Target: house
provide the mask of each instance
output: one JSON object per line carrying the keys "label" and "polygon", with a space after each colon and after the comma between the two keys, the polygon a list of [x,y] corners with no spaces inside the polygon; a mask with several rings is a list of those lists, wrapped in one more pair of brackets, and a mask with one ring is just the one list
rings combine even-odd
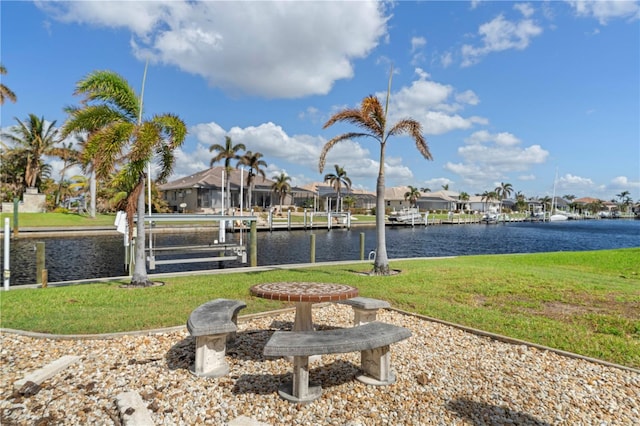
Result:
{"label": "house", "polygon": [[[315,182],[306,185],[301,188],[308,191],[308,197],[313,197],[313,205],[309,200],[306,205],[312,205],[315,211],[321,211],[336,210],[337,196],[338,194],[332,186],[322,183]],[[352,207],[354,208],[367,210],[375,207],[376,197],[375,193],[359,189],[347,188],[342,187],[340,193],[341,203],[343,198],[348,196],[354,199],[355,203]]]}
{"label": "house", "polygon": [[438,210],[445,211],[454,211],[462,208],[458,206],[464,204],[459,201],[459,193],[447,190],[438,190],[440,191],[422,193],[421,197],[417,201],[418,206],[421,210],[430,211]]}
{"label": "house", "polygon": [[[230,206],[225,206],[225,210],[240,207],[241,193],[243,200],[242,204],[245,209],[249,198],[247,183],[248,174],[246,170],[232,169],[228,175],[224,171],[224,167],[218,166],[157,186],[164,199],[174,211],[183,211],[207,213],[219,213],[222,207],[223,193],[226,189],[227,182],[229,183],[230,197]],[[251,193],[251,206],[267,209],[280,205],[280,196],[274,192],[272,188],[274,181],[258,175],[253,178],[253,189]],[[283,206],[295,205],[294,199],[304,197],[309,192],[301,188],[292,187],[290,192],[286,194],[282,202]]]}

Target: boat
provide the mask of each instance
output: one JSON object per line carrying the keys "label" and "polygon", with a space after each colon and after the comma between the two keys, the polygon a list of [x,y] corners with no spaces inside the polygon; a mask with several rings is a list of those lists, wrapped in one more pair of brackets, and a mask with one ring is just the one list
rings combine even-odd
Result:
{"label": "boat", "polygon": [[422,216],[417,208],[404,208],[399,211],[393,211],[389,214],[388,219],[390,222],[405,223],[417,223],[423,220]]}
{"label": "boat", "polygon": [[481,221],[482,222],[488,224],[496,224],[498,221],[498,215],[494,213],[486,213],[482,216]]}
{"label": "boat", "polygon": [[558,173],[556,169],[556,176],[554,181],[553,194],[550,213],[549,220],[550,222],[559,221],[564,221],[568,220],[568,216],[557,211],[557,207],[556,198],[556,189],[557,175]]}

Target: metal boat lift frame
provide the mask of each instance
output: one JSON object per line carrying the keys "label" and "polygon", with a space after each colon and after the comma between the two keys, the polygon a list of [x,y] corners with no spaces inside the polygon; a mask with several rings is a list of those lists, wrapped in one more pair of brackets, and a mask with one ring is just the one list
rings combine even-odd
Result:
{"label": "metal boat lift frame", "polygon": [[[146,258],[149,269],[154,270],[156,265],[187,263],[198,263],[231,260],[239,260],[243,263],[247,263],[247,249],[244,235],[246,231],[244,223],[249,222],[250,239],[250,266],[257,266],[256,242],[257,216],[201,214],[170,214],[159,214],[145,215],[144,220],[149,225],[147,229],[149,238]],[[153,225],[160,222],[218,222],[219,237],[212,244],[205,246],[180,246],[157,248],[153,246]],[[168,259],[156,260],[155,254],[159,252],[172,253],[186,253],[196,251],[218,251],[221,255],[215,256],[179,259]],[[231,224],[234,230],[239,225],[239,244],[230,244],[226,243],[227,222]]]}

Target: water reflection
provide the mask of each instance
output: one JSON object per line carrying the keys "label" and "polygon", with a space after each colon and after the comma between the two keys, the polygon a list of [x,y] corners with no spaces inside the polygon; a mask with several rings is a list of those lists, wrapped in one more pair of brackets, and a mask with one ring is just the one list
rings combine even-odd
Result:
{"label": "water reflection", "polygon": [[[408,228],[388,228],[386,233],[387,249],[390,258],[404,258],[459,255],[591,250],[640,246],[640,220],[593,220],[546,223],[522,223],[491,225],[448,225]],[[46,265],[50,282],[117,276],[125,275],[123,241],[121,235],[101,236],[58,238],[42,238],[46,246]],[[258,265],[269,265],[310,262],[310,231],[258,232]],[[351,229],[315,230],[317,262],[360,259],[360,233],[365,234],[365,256],[375,248],[375,227],[360,227]],[[12,285],[35,283],[35,239],[20,238],[13,241],[11,247]],[[154,234],[154,247],[182,245],[208,245],[218,236],[211,232],[183,232],[175,234]],[[151,273],[172,272],[237,267],[244,265],[237,261],[224,262],[190,263],[172,265],[158,265]],[[227,236],[227,242],[238,243],[239,234]],[[194,257],[206,257],[200,251]]]}

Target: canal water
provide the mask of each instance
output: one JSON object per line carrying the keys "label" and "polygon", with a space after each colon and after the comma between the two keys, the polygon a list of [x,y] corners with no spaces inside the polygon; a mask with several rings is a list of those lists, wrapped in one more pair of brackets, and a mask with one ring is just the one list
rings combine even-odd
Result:
{"label": "canal water", "polygon": [[[640,247],[640,220],[592,220],[539,223],[522,223],[458,225],[441,225],[412,227],[388,227],[386,231],[387,251],[390,259],[485,254],[525,253],[563,251],[581,251],[617,248]],[[46,249],[45,265],[50,283],[64,281],[110,277],[125,275],[123,239],[121,235],[105,236],[94,236],[55,238],[41,238],[36,241],[44,241]],[[305,263],[310,261],[310,231],[276,231],[257,233],[258,266]],[[316,261],[358,260],[360,255],[360,233],[365,235],[365,259],[376,244],[375,227],[355,227],[351,229],[314,230],[316,242]],[[33,284],[35,280],[35,239],[23,238],[12,241],[10,253],[11,285]],[[153,237],[155,247],[189,245],[208,245],[217,237],[217,232],[208,233],[183,232],[174,234],[157,234]],[[186,263],[171,265],[159,265],[148,273],[181,272],[247,266],[237,261]],[[239,234],[227,234],[227,242],[238,242]],[[184,258],[216,255],[197,253],[196,255],[180,255]]]}

